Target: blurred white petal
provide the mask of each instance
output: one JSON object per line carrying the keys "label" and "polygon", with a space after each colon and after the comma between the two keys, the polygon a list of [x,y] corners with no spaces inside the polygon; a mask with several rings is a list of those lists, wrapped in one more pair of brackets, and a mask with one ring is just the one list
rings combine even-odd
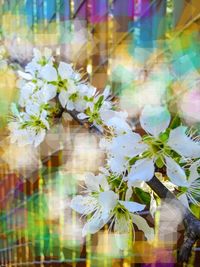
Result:
{"label": "blurred white petal", "polygon": [[140,123],[142,127],[146,132],[151,134],[154,136],[158,136],[160,133],[165,131],[169,125],[171,117],[169,112],[165,107],[159,106],[153,106],[147,105],[149,106],[145,106],[141,114],[140,119]]}
{"label": "blurred white petal", "polygon": [[133,212],[134,214],[134,212],[143,210],[145,207],[146,206],[139,203],[130,201],[119,201],[119,203],[123,205],[129,212]]}
{"label": "blurred white petal", "polygon": [[89,116],[84,113],[80,113],[77,115],[78,119],[82,120],[88,118],[88,117]]}
{"label": "blurred white petal", "polygon": [[96,209],[96,205],[97,201],[93,197],[89,196],[85,196],[77,195],[71,201],[71,205],[69,206],[77,212],[81,214],[82,214],[86,215],[91,213]]}
{"label": "blurred white petal", "polygon": [[116,206],[118,199],[118,195],[112,191],[104,191],[99,194],[98,200],[103,209],[103,214],[107,214],[108,213]]}
{"label": "blurred white petal", "polygon": [[166,167],[167,175],[173,184],[180,186],[188,186],[188,181],[187,183],[186,175],[184,171],[172,158],[166,157],[165,156],[166,163],[167,169]]}
{"label": "blurred white petal", "polygon": [[57,73],[56,69],[53,66],[49,65],[45,65],[41,70],[40,74],[42,78],[49,82],[53,81],[57,81],[58,76]]}
{"label": "blurred white petal", "polygon": [[61,104],[63,108],[65,108],[67,103],[68,97],[67,92],[68,91],[62,90],[59,95],[58,97]]}
{"label": "blurred white petal", "polygon": [[134,214],[132,216],[133,222],[138,228],[140,230],[144,232],[144,234],[148,241],[152,241],[154,238],[154,229],[148,225],[145,219],[138,215]]}
{"label": "blurred white petal", "polygon": [[186,133],[187,127],[181,126],[180,126],[176,128],[172,130],[171,130],[168,141],[168,145],[179,154],[184,157],[194,158],[198,158],[200,155],[200,143],[191,139]]}
{"label": "blurred white petal", "polygon": [[151,159],[140,159],[142,160],[137,160],[135,164],[133,165],[132,166],[127,178],[130,184],[132,183],[130,182],[141,181],[149,181],[152,177],[153,179],[155,169],[154,166],[154,161]]}
{"label": "blurred white petal", "polygon": [[60,62],[58,69],[58,72],[61,77],[62,80],[67,79],[71,77],[73,73],[73,70],[71,65],[64,62]]}
{"label": "blurred white petal", "polygon": [[19,70],[18,72],[19,76],[26,80],[32,80],[33,78],[31,74],[23,72]]}

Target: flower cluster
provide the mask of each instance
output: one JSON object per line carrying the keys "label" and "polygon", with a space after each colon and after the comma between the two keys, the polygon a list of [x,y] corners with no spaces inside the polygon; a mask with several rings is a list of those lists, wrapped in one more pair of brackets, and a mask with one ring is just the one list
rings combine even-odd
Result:
{"label": "flower cluster", "polygon": [[[151,179],[155,175],[160,178],[170,190],[178,189],[184,203],[190,203],[199,204],[200,194],[199,188],[200,184],[199,168],[200,164],[200,143],[198,137],[194,135],[176,119],[171,120],[171,116],[166,106],[145,106],[141,113],[140,122],[142,134],[137,133],[127,121],[127,113],[116,110],[109,99],[110,92],[108,86],[100,95],[95,88],[81,79],[81,74],[73,69],[72,65],[62,62],[57,64],[51,54],[50,50],[46,49],[43,56],[38,50],[34,50],[34,58],[26,67],[24,72],[18,72],[21,77],[19,105],[22,110],[18,111],[16,105],[12,104],[12,111],[15,119],[8,125],[11,131],[11,141],[21,144],[32,144],[37,146],[44,140],[46,132],[50,127],[57,109],[62,109],[68,111],[76,111],[78,120],[86,120],[91,124],[97,127],[104,135],[100,142],[100,147],[106,151],[106,163],[98,175],[90,174],[86,175],[84,195],[75,196],[71,203],[71,208],[81,214],[86,216],[87,221],[83,228],[83,235],[99,231],[105,224],[110,223],[110,228],[119,234],[132,233],[133,223],[144,232],[147,239],[152,239],[153,231],[142,217],[136,214],[145,208],[146,204],[150,205],[150,211],[154,211],[155,203],[154,194],[143,184]],[[134,201],[134,194],[138,195],[142,202],[141,204]]]}
{"label": "flower cluster", "polygon": [[117,136],[106,142],[103,139],[103,145],[107,151],[108,159],[107,159],[110,170],[118,175],[122,175],[124,180],[128,181],[129,185],[134,185],[135,182],[142,181],[148,181],[154,176],[155,168],[160,169],[164,166],[166,166],[167,175],[171,180],[173,182],[179,186],[184,186],[181,174],[182,170],[179,164],[182,159],[188,160],[200,158],[200,145],[198,141],[193,140],[187,133],[187,128],[181,125],[173,129],[169,127],[171,117],[169,111],[164,107],[158,106],[154,107],[150,106],[146,106],[143,110],[140,117],[140,124],[147,134],[140,136],[138,133],[130,132]]}
{"label": "flower cluster", "polygon": [[[46,48],[42,54],[38,49],[34,49],[34,56],[32,60],[25,68],[25,72],[21,71],[18,71],[20,78],[19,83],[18,81],[20,93],[18,106],[15,105],[12,119],[9,124],[9,128],[11,133],[11,141],[16,142],[20,145],[32,144],[37,147],[44,139],[47,131],[52,123],[52,121],[56,114],[62,109],[68,111],[74,111],[78,112],[78,116],[81,120],[87,118],[90,123],[102,130],[102,123],[107,124],[112,123],[111,119],[117,112],[106,114],[114,108],[108,98],[110,94],[109,87],[106,87],[102,94],[98,93],[95,87],[92,86],[82,78],[81,74],[72,67],[72,65],[64,62],[56,63],[51,50]],[[119,119],[124,116],[120,111],[119,113]],[[118,122],[112,122],[116,125]]]}
{"label": "flower cluster", "polygon": [[[143,183],[152,179],[154,175],[165,177],[162,182],[171,190],[177,189],[180,193],[180,199],[188,208],[189,202],[199,205],[200,189],[199,191],[200,181],[199,169],[200,163],[200,143],[198,139],[189,134],[187,127],[180,125],[175,125],[174,121],[171,122],[171,117],[169,112],[165,106],[145,106],[140,117],[140,125],[146,133],[141,135],[131,130],[131,128],[124,127],[123,131],[116,133],[111,132],[102,138],[100,145],[106,152],[107,156],[106,161],[106,165],[102,173],[96,176],[92,175],[87,176],[85,182],[87,187],[86,196],[76,196],[72,201],[71,207],[83,215],[91,215],[88,221],[83,228],[83,234],[88,233],[95,233],[105,224],[110,221],[115,231],[119,233],[130,232],[132,222],[137,225],[138,220],[134,220],[135,212],[141,211],[144,207],[140,204],[133,201],[132,196],[135,189],[140,188],[143,192],[148,193],[151,199],[150,203],[150,212],[155,206],[155,199],[150,189],[146,189]],[[146,237],[153,231],[148,227],[143,227]],[[118,117],[112,117],[113,122]],[[139,225],[145,225],[140,220]]]}
{"label": "flower cluster", "polygon": [[91,234],[95,233],[101,229],[104,225],[110,222],[110,229],[113,229],[116,234],[130,234],[133,229],[133,221],[137,226],[138,228],[143,230],[148,240],[152,239],[154,235],[153,229],[149,227],[145,220],[137,214],[138,211],[142,211],[145,207],[145,205],[130,200],[131,197],[130,190],[123,190],[124,196],[120,195],[119,191],[116,191],[116,187],[112,185],[111,178],[111,174],[107,171],[104,168],[101,172],[97,175],[90,173],[86,175],[85,180],[86,187],[84,196],[78,195],[73,198],[71,202],[71,208],[77,212],[85,216],[89,216],[88,220],[84,226],[82,232],[83,236],[89,233]]}

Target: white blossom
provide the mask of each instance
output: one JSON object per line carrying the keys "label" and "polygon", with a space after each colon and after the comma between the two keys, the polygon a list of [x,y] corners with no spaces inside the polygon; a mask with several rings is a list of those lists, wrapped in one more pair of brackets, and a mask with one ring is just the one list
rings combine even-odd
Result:
{"label": "white blossom", "polygon": [[167,173],[168,176],[172,182],[174,184],[180,187],[182,187],[182,189],[184,193],[181,195],[183,200],[183,197],[187,197],[190,201],[196,205],[200,205],[199,198],[200,200],[200,175],[198,171],[198,169],[200,165],[200,160],[198,160],[191,164],[190,168],[189,169],[189,176],[187,177],[184,169],[182,168],[178,165],[171,161],[171,159],[167,158],[166,160],[169,162],[170,166]]}
{"label": "white blossom", "polygon": [[[200,154],[200,147],[199,142],[193,140],[186,135],[186,128],[180,126],[170,131],[169,140],[161,140],[160,134],[164,133],[169,125],[170,121],[170,114],[166,108],[161,106],[157,107],[147,106],[144,109],[140,117],[140,122],[143,128],[148,134],[142,138],[139,134],[133,133],[128,133],[114,137],[110,142],[107,142],[106,147],[108,155],[108,164],[111,170],[119,175],[128,170],[128,176],[124,177],[129,181],[129,184],[133,183],[136,181],[149,181],[154,175],[155,171],[154,164],[159,159],[162,163],[166,165],[169,175],[169,179],[171,174],[170,169],[171,163],[179,169],[179,165],[168,155],[169,151],[174,151],[181,156],[192,158],[198,157]],[[130,165],[130,160],[135,157],[138,157],[133,164]]]}
{"label": "white blossom", "polygon": [[188,158],[199,158],[200,156],[200,145],[199,141],[196,141],[191,138],[186,132],[187,131],[187,127],[183,126],[180,126],[176,128],[172,130],[171,130],[167,144],[175,151],[183,157]]}
{"label": "white blossom", "polygon": [[[115,224],[115,230],[121,232],[124,227],[123,223],[124,221],[123,217],[129,219],[129,213],[133,213],[142,210],[146,206],[135,202],[119,200],[119,196],[115,192],[110,189],[106,178],[104,174],[102,174],[95,176],[92,173],[86,176],[85,184],[86,183],[86,196],[78,195],[73,198],[71,202],[71,208],[81,214],[86,215],[91,215],[90,219],[86,223],[83,228],[82,232],[83,236],[89,233],[93,234],[100,230],[111,218],[113,222],[110,224]],[[129,226],[126,231],[130,230]],[[130,223],[130,221],[126,223]]]}
{"label": "white blossom", "polygon": [[98,127],[98,125],[102,126],[103,124],[103,114],[104,116],[106,111],[107,112],[111,111],[112,107],[112,105],[110,101],[108,100],[107,99],[110,93],[109,89],[110,88],[106,87],[103,93],[94,95],[93,100],[94,101],[89,101],[87,104],[85,111],[78,114],[78,118],[81,120],[86,119],[94,125]]}
{"label": "white blossom", "polygon": [[15,118],[15,120],[11,121],[8,126],[10,131],[10,138],[12,143],[16,142],[19,144],[17,145],[22,145],[33,144],[35,147],[39,145],[44,139],[46,134],[46,130],[50,129],[49,128],[49,123],[47,118],[48,114],[45,110],[41,111],[38,105],[32,105],[27,108],[26,107],[26,112],[22,112],[17,114],[14,114]]}
{"label": "white blossom", "polygon": [[37,76],[40,72],[43,66],[47,65],[45,64],[53,65],[53,62],[54,60],[52,56],[52,52],[51,49],[47,48],[45,48],[43,53],[39,50],[35,48],[34,50],[33,48],[33,58],[31,62],[29,62],[25,68],[25,71],[33,76]]}

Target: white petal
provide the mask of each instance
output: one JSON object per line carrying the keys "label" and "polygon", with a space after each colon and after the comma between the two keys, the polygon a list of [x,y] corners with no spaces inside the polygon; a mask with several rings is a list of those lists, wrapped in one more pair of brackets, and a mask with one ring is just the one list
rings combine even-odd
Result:
{"label": "white petal", "polygon": [[107,169],[103,167],[99,167],[99,171],[106,176],[109,176],[110,174],[108,170],[109,169]]}
{"label": "white petal", "polygon": [[109,186],[107,181],[104,175],[100,174],[96,176],[92,173],[88,173],[85,177],[85,183],[88,189],[91,191],[97,192],[100,191],[100,186],[105,190],[109,190]]}
{"label": "white petal", "polygon": [[101,192],[99,195],[98,200],[101,206],[102,206],[103,214],[105,215],[109,213],[111,212],[109,211],[112,211],[115,206],[116,206],[118,198],[118,195],[112,191],[104,191],[106,192]]}
{"label": "white petal", "polygon": [[153,192],[151,195],[150,208],[151,209],[149,209],[152,216],[153,218],[154,216],[154,215],[157,209],[157,204],[155,199],[153,195]]}
{"label": "white petal", "polygon": [[120,155],[126,157],[133,157],[138,155],[143,152],[148,148],[147,145],[141,142],[141,137],[139,134],[133,133],[129,133],[113,138],[112,143],[110,147],[110,153],[114,155]]}
{"label": "white petal", "polygon": [[152,106],[148,105],[147,107],[146,105],[142,112],[140,118],[140,123],[143,129],[154,136],[158,136],[160,133],[165,131],[169,125],[170,121],[170,114],[168,110],[164,107],[160,106]]}
{"label": "white petal", "polygon": [[87,215],[88,214],[92,213],[96,208],[97,200],[96,202],[95,198],[89,196],[85,196],[77,195],[71,201],[70,207],[76,211],[77,212],[81,214]]}
{"label": "white petal", "polygon": [[115,233],[114,235],[117,247],[121,250],[127,250],[129,247],[130,241],[129,243],[131,236],[130,238],[130,234],[126,233]]}
{"label": "white petal", "polygon": [[63,80],[66,79],[70,78],[71,77],[73,73],[73,69],[72,69],[71,65],[64,62],[60,62],[58,69],[58,72],[59,74]]}
{"label": "white petal", "polygon": [[39,144],[40,146],[40,142],[41,144],[44,139],[45,139],[46,131],[45,129],[41,129],[43,130],[39,130],[41,131],[36,134],[38,135],[35,135],[34,145],[36,148]]}
{"label": "white petal", "polygon": [[58,76],[57,73],[56,69],[53,66],[49,65],[45,65],[41,70],[41,72],[40,73],[42,78],[49,82],[53,81],[57,81]]}
{"label": "white petal", "polygon": [[121,233],[119,234],[126,233],[130,233],[131,228],[132,224],[132,222],[126,217],[128,217],[127,214],[123,213],[124,214],[117,215],[115,216],[114,231],[116,233]]}
{"label": "white petal", "polygon": [[153,160],[149,159],[142,159],[137,161],[136,162],[133,166],[132,164],[132,166],[129,174],[127,178],[128,178],[129,183],[136,181],[148,181],[153,178],[155,169]]}
{"label": "white petal", "polygon": [[77,99],[79,100],[76,100],[74,104],[75,110],[79,112],[83,112],[85,109],[85,101],[81,99]]}
{"label": "white petal", "polygon": [[88,118],[88,117],[89,116],[84,113],[80,113],[77,115],[78,119],[82,120]]}
{"label": "white petal", "polygon": [[19,76],[26,80],[32,80],[33,78],[31,74],[20,71],[18,71]]}
{"label": "white petal", "polygon": [[143,231],[145,236],[146,237],[148,241],[150,241],[154,239],[154,229],[149,226],[144,218],[138,215],[134,214],[132,216],[133,222],[138,228],[138,229]]}
{"label": "white petal", "polygon": [[96,87],[90,86],[87,92],[87,95],[90,97],[95,96],[96,90],[98,89],[94,88]]}
{"label": "white petal", "polygon": [[115,111],[111,110],[102,110],[100,114],[101,115],[101,119],[106,122],[111,119],[111,118],[115,116]]}
{"label": "white petal", "polygon": [[91,191],[99,191],[99,182],[97,180],[96,178],[95,180],[96,176],[92,173],[87,173],[85,176],[85,182],[87,189],[89,189]]}
{"label": "white petal", "polygon": [[52,50],[47,47],[45,47],[44,50],[44,55],[46,59],[49,59],[52,55]]}
{"label": "white petal", "polygon": [[82,230],[82,235],[84,236],[89,233],[92,234],[96,233],[97,232],[107,223],[110,218],[109,214],[107,217],[108,218],[103,218],[100,216],[102,215],[97,212],[92,216],[92,217],[84,226]]}
{"label": "white petal", "polygon": [[62,90],[59,95],[58,97],[61,104],[63,108],[65,108],[68,100],[68,95],[66,91],[64,90]]}
{"label": "white petal", "polygon": [[48,101],[52,99],[56,96],[57,90],[55,86],[50,84],[46,84],[42,90],[44,92],[46,101]]}
{"label": "white petal", "polygon": [[106,178],[103,174],[102,174],[97,175],[101,178],[100,180],[100,184],[101,188],[105,191],[107,191],[111,188],[110,187]]}
{"label": "white petal", "polygon": [[117,135],[118,134],[122,134],[126,132],[129,133],[127,132],[132,132],[132,129],[131,128],[125,120],[121,118],[117,117],[114,117],[105,122],[103,123],[109,127],[113,127]]}
{"label": "white petal", "polygon": [[73,101],[69,100],[68,101],[66,107],[67,110],[71,111],[75,109],[75,106]]}
{"label": "white petal", "polygon": [[41,56],[41,51],[39,49],[35,48],[33,48],[33,54],[34,58],[40,59],[42,55]]}
{"label": "white petal", "polygon": [[167,168],[166,167],[167,173],[167,175],[173,184],[180,186],[187,187],[188,185],[187,178],[186,180],[186,175],[184,171],[172,158],[166,157],[165,157]]}
{"label": "white petal", "polygon": [[183,126],[180,126],[176,128],[172,130],[171,129],[170,135],[168,141],[168,145],[179,154],[184,157],[195,158],[196,158],[200,157],[200,143],[198,142],[193,141],[185,132],[186,132],[187,128]]}
{"label": "white petal", "polygon": [[39,116],[40,112],[40,105],[35,103],[33,104],[26,105],[26,112],[30,115]]}
{"label": "white petal", "polygon": [[122,111],[118,112],[113,110],[108,109],[110,110],[102,110],[100,114],[102,119],[102,120],[106,122],[115,117],[122,119],[125,121],[126,121],[128,115],[127,112],[120,112]]}
{"label": "white petal", "polygon": [[183,194],[178,197],[178,198],[185,207],[190,210],[189,203],[187,197],[187,195],[185,194]]}
{"label": "white petal", "polygon": [[129,187],[126,192],[125,197],[126,202],[127,201],[132,197],[133,193],[132,187]]}
{"label": "white petal", "polygon": [[188,181],[191,186],[191,183],[199,178],[200,178],[200,176],[198,172],[198,169],[200,165],[200,160],[199,160],[195,162],[191,165],[189,171],[190,169],[189,181]]}
{"label": "white petal", "polygon": [[119,156],[112,157],[107,160],[108,165],[110,169],[113,173],[120,174],[126,170],[127,168],[127,163],[128,163],[126,159],[125,158],[125,157],[119,155]]}
{"label": "white petal", "polygon": [[106,86],[103,93],[104,99],[105,101],[107,99],[110,94],[110,86]]}
{"label": "white petal", "polygon": [[150,189],[148,185],[147,186],[146,182],[137,180],[133,181],[128,181],[128,186],[131,187],[136,187],[140,188],[144,191],[148,193],[149,193]]}
{"label": "white petal", "polygon": [[143,210],[145,207],[146,206],[139,203],[130,201],[119,201],[119,203],[123,205],[128,211],[134,213],[134,212]]}
{"label": "white petal", "polygon": [[44,111],[43,109],[40,116],[42,120],[46,119],[47,115],[48,115],[47,110],[44,109]]}
{"label": "white petal", "polygon": [[102,149],[109,150],[110,148],[111,143],[110,140],[109,140],[105,138],[101,138],[99,143],[99,147]]}
{"label": "white petal", "polygon": [[46,110],[43,110],[41,114],[40,118],[43,124],[45,125],[46,129],[48,129],[49,131],[50,125],[49,127],[49,123],[47,119],[47,114]]}

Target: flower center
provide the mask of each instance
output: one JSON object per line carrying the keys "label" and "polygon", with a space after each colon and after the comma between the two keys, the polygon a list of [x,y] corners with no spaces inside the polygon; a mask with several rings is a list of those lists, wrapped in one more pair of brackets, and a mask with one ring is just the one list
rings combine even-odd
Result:
{"label": "flower center", "polygon": [[161,140],[159,139],[157,139],[151,136],[146,136],[148,137],[144,137],[143,141],[149,146],[148,150],[144,152],[143,156],[146,157],[152,158],[159,157],[161,155],[165,154],[165,151],[167,148],[166,144]]}
{"label": "flower center", "polygon": [[57,83],[57,92],[60,93],[61,91],[61,90],[65,89],[66,91],[67,87],[67,80],[63,80],[59,79],[59,81]]}
{"label": "flower center", "polygon": [[78,96],[78,92],[76,92],[72,94],[69,98],[69,100],[70,100],[74,102],[77,100]]}
{"label": "flower center", "polygon": [[42,65],[40,66],[45,66],[47,64],[47,60],[46,60],[45,56],[42,56],[40,60],[39,59],[38,64]]}

